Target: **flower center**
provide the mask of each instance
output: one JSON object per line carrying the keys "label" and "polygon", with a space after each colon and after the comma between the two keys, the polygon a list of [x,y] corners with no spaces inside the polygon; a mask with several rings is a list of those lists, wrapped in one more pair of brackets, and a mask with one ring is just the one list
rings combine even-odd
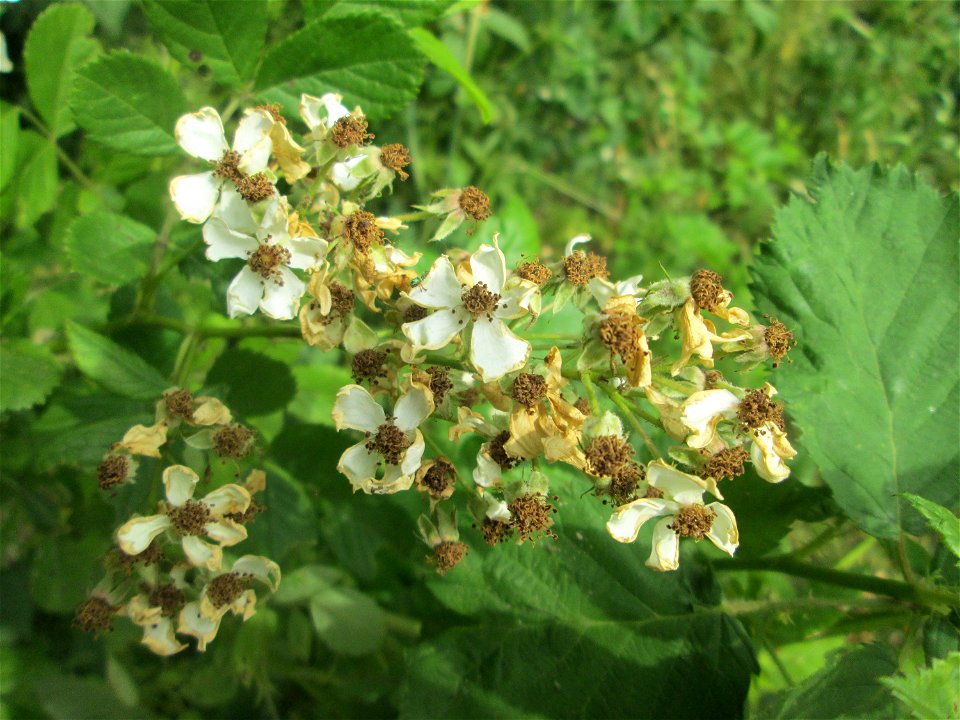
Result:
{"label": "flower center", "polygon": [[239,164],[241,157],[238,152],[231,150],[227,150],[216,164],[213,171],[215,176],[231,181],[235,183],[243,179],[244,174],[239,168]]}
{"label": "flower center", "polygon": [[77,609],[74,619],[74,624],[85,632],[96,633],[112,630],[112,622],[118,608],[100,596],[93,596],[84,601]]}
{"label": "flower center", "polygon": [[715,272],[701,268],[692,275],[690,283],[691,295],[699,308],[714,311],[723,305],[727,298],[723,288],[721,276]]}
{"label": "flower center", "polygon": [[606,258],[593,252],[585,253],[579,249],[568,255],[563,260],[565,275],[568,281],[577,286],[585,286],[592,278],[606,278],[610,275],[606,267]]}
{"label": "flower center", "polygon": [[613,473],[610,485],[607,490],[609,494],[617,505],[625,504],[634,499],[639,483],[644,477],[644,471],[635,462],[628,462]]}
{"label": "flower center", "polygon": [[461,542],[447,541],[439,544],[434,550],[434,555],[432,559],[428,558],[436,567],[439,574],[443,575],[461,562],[466,555],[468,551],[467,545]]}
{"label": "flower center", "polygon": [[331,296],[331,309],[328,317],[332,319],[345,317],[352,311],[355,298],[355,293],[351,290],[338,282],[334,281],[330,283],[329,289]]}
{"label": "flower center", "polygon": [[472,314],[475,318],[484,315],[490,317],[490,313],[495,310],[500,299],[500,295],[490,291],[484,282],[478,282],[471,288],[463,292],[461,298],[465,309]]}
{"label": "flower center", "polygon": [[526,407],[531,411],[546,396],[548,388],[546,381],[543,377],[529,373],[520,373],[514,381],[511,393],[512,398]]}
{"label": "flower center", "polygon": [[520,277],[534,283],[539,286],[543,285],[552,278],[553,273],[549,268],[539,262],[539,260],[522,262],[516,269],[516,274]]}
{"label": "flower center", "polygon": [[774,359],[773,367],[777,368],[783,358],[796,343],[792,333],[787,329],[785,325],[777,320],[770,318],[771,322],[766,328],[764,332],[764,340],[768,348],[768,351]]}
{"label": "flower center", "polygon": [[181,507],[169,506],[166,512],[175,531],[182,536],[195,536],[204,534],[205,525],[212,519],[209,507],[200,501],[188,500]]}
{"label": "flower center", "polygon": [[635,358],[640,349],[641,334],[639,328],[640,319],[635,315],[630,315],[623,313],[610,313],[602,322],[599,329],[599,336],[604,345],[608,348],[613,355],[619,355],[623,362],[627,362]]}
{"label": "flower center", "polygon": [[405,452],[413,443],[402,430],[392,423],[388,422],[379,426],[376,435],[365,444],[369,452],[379,452],[388,464],[399,465]]}
{"label": "flower center", "polygon": [[385,145],[381,147],[381,160],[382,164],[397,173],[401,180],[404,181],[410,176],[404,170],[411,162],[409,151],[404,145],[398,143]]}
{"label": "flower center", "polygon": [[534,543],[542,534],[557,540],[557,535],[548,529],[553,525],[552,515],[555,511],[552,505],[548,504],[542,495],[528,493],[517,498],[508,505],[512,517],[511,524],[517,531],[521,543],[529,539]]}
{"label": "flower center", "polygon": [[339,148],[346,148],[352,145],[364,145],[368,139],[372,139],[376,136],[367,132],[368,124],[364,116],[347,115],[336,121],[330,131],[331,141]]}
{"label": "flower center", "polygon": [[213,578],[206,586],[207,596],[213,606],[219,608],[233,603],[247,588],[253,576],[249,574],[243,574],[231,572]]}
{"label": "flower center", "polygon": [[164,402],[166,411],[169,416],[175,419],[183,419],[191,422],[193,418],[193,395],[187,390],[182,389],[164,394]]}
{"label": "flower center", "polygon": [[760,428],[769,421],[777,425],[782,431],[785,427],[785,423],[782,406],[772,401],[770,397],[762,390],[750,390],[739,404],[737,416],[743,429],[747,431]]}
{"label": "flower center", "polygon": [[664,497],[664,492],[660,488],[650,485],[649,485],[645,491],[644,498],[651,499],[659,499]]}
{"label": "flower center", "polygon": [[252,522],[257,515],[265,510],[265,507],[253,501],[252,500],[246,510],[239,512],[225,513],[223,517],[242,525]]}
{"label": "flower center", "polygon": [[387,352],[372,349],[361,351],[355,355],[352,361],[352,374],[355,381],[359,383],[365,380],[371,381],[384,375],[384,363],[387,357]]}
{"label": "flower center", "polygon": [[362,210],[357,210],[347,218],[344,227],[344,234],[350,241],[358,252],[366,254],[373,244],[382,245],[385,240],[382,230],[377,226],[376,218],[372,213]]}
{"label": "flower center", "polygon": [[236,188],[238,192],[244,200],[251,204],[255,204],[272,196],[275,191],[275,187],[269,179],[264,173],[258,173],[252,176],[244,176],[235,181]]}
{"label": "flower center", "polygon": [[172,583],[166,583],[155,587],[150,591],[149,598],[149,603],[151,607],[160,607],[162,616],[170,618],[175,617],[185,603],[185,594]]}
{"label": "flower center", "polygon": [[403,311],[402,320],[403,323],[415,322],[424,318],[429,314],[428,309],[415,304],[411,304]]}
{"label": "flower center", "polygon": [[291,252],[280,244],[272,243],[262,243],[248,255],[248,266],[256,273],[265,279],[271,279],[279,285],[283,285],[283,279],[278,267],[288,264],[291,258]]}
{"label": "flower center", "polygon": [[249,454],[254,436],[254,432],[242,425],[238,424],[222,428],[213,435],[213,449],[219,458],[234,458],[239,459],[245,457]]}
{"label": "flower center", "polygon": [[420,484],[427,489],[430,495],[434,497],[441,497],[447,490],[453,486],[456,480],[456,469],[446,458],[437,458],[432,465],[424,474]]}
{"label": "flower center", "polygon": [[710,530],[716,517],[716,513],[712,510],[703,505],[689,505],[683,507],[676,515],[673,522],[667,527],[682,537],[690,537],[699,540],[706,536]]}
{"label": "flower center", "polygon": [[268,112],[272,117],[274,121],[286,125],[286,120],[281,113],[281,108],[279,103],[270,103],[268,104],[261,104],[256,106],[256,109]]}
{"label": "flower center", "polygon": [[492,460],[498,464],[502,470],[509,470],[518,464],[520,460],[507,454],[504,447],[506,443],[511,439],[510,431],[504,430],[490,441],[488,452]]}
{"label": "flower center", "polygon": [[511,524],[501,521],[488,518],[485,518],[480,528],[486,543],[492,546],[502,542],[506,542],[513,535],[513,528]]}
{"label": "flower center", "polygon": [[468,216],[478,221],[486,220],[490,215],[491,210],[489,197],[475,186],[467,186],[461,191],[459,202],[460,209]]}
{"label": "flower center", "polygon": [[429,387],[434,397],[435,404],[439,404],[450,390],[453,388],[453,384],[449,377],[449,372],[447,368],[440,366],[432,366],[426,370],[430,378],[429,383]]}
{"label": "flower center", "polygon": [[596,475],[602,477],[612,477],[625,465],[631,460],[634,450],[621,435],[603,435],[595,438],[591,441],[584,451],[590,470]]}
{"label": "flower center", "polygon": [[718,481],[724,478],[732,479],[744,474],[744,462],[750,454],[741,447],[734,448],[725,448],[713,454],[705,464],[703,474],[707,477],[711,477]]}
{"label": "flower center", "polygon": [[100,462],[97,468],[97,479],[100,488],[106,490],[117,486],[125,482],[128,476],[130,468],[130,461],[125,455],[109,455]]}
{"label": "flower center", "polygon": [[126,553],[119,548],[114,548],[111,561],[116,563],[117,567],[122,570],[127,576],[131,575],[134,568],[137,564],[141,564],[145,566],[151,566],[161,561],[164,557],[163,551],[158,540],[154,539],[145,550],[138,554],[132,555]]}

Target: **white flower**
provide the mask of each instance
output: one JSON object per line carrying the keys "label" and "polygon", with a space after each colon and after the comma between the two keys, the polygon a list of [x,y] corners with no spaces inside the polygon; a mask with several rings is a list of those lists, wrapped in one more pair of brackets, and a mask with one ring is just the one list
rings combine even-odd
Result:
{"label": "white flower", "polygon": [[789,477],[791,471],[783,460],[792,458],[796,455],[796,451],[790,443],[785,433],[776,423],[768,421],[759,428],[751,430],[751,434],[754,441],[751,448],[751,460],[754,465],[758,475],[765,480],[772,483],[779,483]]}
{"label": "white flower", "polygon": [[[408,390],[398,398],[393,415],[389,417],[366,389],[358,385],[346,385],[337,394],[332,416],[338,430],[349,428],[367,433],[367,438],[344,451],[338,464],[338,470],[348,478],[355,491],[361,489],[370,494],[390,494],[410,488],[421,463],[425,447],[423,435],[417,428],[434,410],[432,394],[427,387],[418,383],[412,383]],[[386,465],[381,477],[376,477],[382,460]]]}
{"label": "white flower", "polygon": [[[161,504],[162,514],[131,519],[117,530],[117,539],[120,550],[129,555],[140,555],[158,535],[170,529],[178,535],[185,554],[192,565],[213,570],[220,568],[223,547],[235,545],[248,537],[245,527],[224,516],[232,513],[243,512],[249,507],[251,500],[249,492],[239,485],[227,484],[209,493],[199,501],[192,500],[199,477],[192,469],[181,465],[173,465],[162,472],[167,502]],[[203,534],[218,543],[213,544],[200,539]]]}
{"label": "white flower", "polygon": [[716,429],[721,420],[735,418],[740,401],[733,393],[725,389],[709,389],[692,393],[680,406],[680,421],[690,432],[686,439],[687,446],[698,449],[708,447],[716,436]]}
{"label": "white flower", "polygon": [[635,541],[642,526],[650,519],[661,517],[654,530],[651,554],[646,564],[653,569],[665,571],[678,569],[680,537],[706,538],[723,551],[733,555],[739,544],[739,536],[734,515],[728,507],[718,502],[705,505],[701,502],[705,491],[722,499],[713,481],[684,473],[659,460],[648,464],[647,479],[650,486],[662,492],[663,497],[647,497],[631,502],[616,509],[607,523],[608,532],[617,542],[628,543]]}
{"label": "white flower", "polygon": [[[203,237],[207,245],[206,256],[213,261],[239,257],[247,263],[230,284],[227,293],[228,312],[231,318],[254,313],[258,307],[266,315],[274,319],[295,318],[306,284],[292,272],[291,268],[306,270],[320,266],[329,246],[326,240],[311,235],[290,237],[291,217],[286,199],[276,195],[268,201],[259,220],[237,192],[225,190],[213,217],[203,226]],[[300,223],[295,223],[297,228],[306,227]]]}
{"label": "white flower", "polygon": [[530,344],[513,333],[504,321],[518,317],[526,312],[521,303],[527,292],[521,285],[506,286],[507,274],[504,256],[497,246],[495,237],[493,246],[484,244],[469,258],[470,282],[462,283],[445,254],[436,260],[424,280],[407,295],[411,301],[435,312],[420,320],[403,324],[402,329],[417,351],[443,348],[472,323],[470,357],[483,382],[495,380],[524,366],[531,351]]}
{"label": "white flower", "polygon": [[[179,145],[190,155],[211,162],[220,163],[231,149],[236,155],[235,169],[248,176],[267,170],[272,147],[270,135],[274,122],[273,117],[265,110],[248,109],[237,127],[232,148],[227,144],[221,119],[215,108],[205,107],[199,111],[182,116],[175,126],[175,137]],[[214,210],[221,189],[226,179],[212,171],[202,173],[175,177],[170,182],[169,191],[174,204],[184,220],[195,223],[203,223]]]}
{"label": "white flower", "polygon": [[334,93],[327,93],[320,97],[317,97],[302,93],[299,111],[301,117],[311,131],[323,128],[330,129],[340,119],[351,113],[342,103],[342,96]]}

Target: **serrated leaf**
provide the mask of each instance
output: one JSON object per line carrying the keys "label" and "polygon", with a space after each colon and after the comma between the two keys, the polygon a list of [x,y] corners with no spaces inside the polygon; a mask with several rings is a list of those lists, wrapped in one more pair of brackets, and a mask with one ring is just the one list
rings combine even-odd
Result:
{"label": "serrated leaf", "polygon": [[156,235],[154,230],[123,215],[105,212],[95,212],[78,218],[69,227],[65,242],[65,248],[73,270],[82,273],[109,284],[122,285],[145,275],[149,268],[150,254]]}
{"label": "serrated leaf", "polygon": [[401,717],[739,717],[756,663],[740,622],[714,607],[720,595],[713,577],[695,563],[693,543],[684,543],[680,572],[659,574],[643,566],[649,552],[650,532],[645,530],[635,545],[616,544],[602,529],[610,511],[592,499],[580,498],[571,480],[561,480],[560,496],[575,499],[558,503],[555,528],[559,541],[545,540],[533,547],[505,544],[489,550],[479,540],[460,565],[428,585],[440,601],[458,613],[475,617],[472,625],[445,632],[420,646],[409,658],[409,676],[400,694]]}
{"label": "serrated leaf", "polygon": [[903,497],[909,501],[914,508],[926,518],[931,528],[941,536],[947,548],[960,559],[960,518],[948,509],[914,494],[904,493]]}
{"label": "serrated leaf", "polygon": [[55,137],[65,134],[75,127],[69,108],[68,98],[76,69],[86,62],[99,51],[99,42],[87,36],[92,32],[95,22],[94,16],[82,5],[75,3],[52,5],[36,19],[28,34],[23,53],[28,90],[32,102],[37,111]]}
{"label": "serrated leaf", "polygon": [[17,207],[16,224],[20,229],[32,227],[38,219],[54,207],[57,198],[58,184],[58,170],[56,152],[52,142],[31,131],[21,131],[17,145],[18,159],[15,180],[8,189],[9,192],[15,185]]}
{"label": "serrated leaf", "polygon": [[477,84],[469,72],[443,42],[433,34],[421,28],[413,28],[407,32],[416,42],[419,49],[431,63],[453,77],[460,86],[464,89],[479,111],[483,124],[489,124],[494,116],[494,107],[485,93]]}
{"label": "serrated leaf", "polygon": [[234,87],[252,78],[257,67],[267,25],[267,3],[263,0],[150,0],[144,4],[144,10],[159,39],[179,61],[190,67],[208,66],[213,77],[222,83]]}
{"label": "serrated leaf", "polygon": [[956,198],[945,199],[901,167],[883,173],[874,167],[856,171],[817,159],[809,186],[814,202],[796,197],[776,215],[774,240],[765,244],[752,269],[755,295],[760,308],[772,311],[796,333],[800,345],[792,354],[793,364],[783,366],[774,380],[799,428],[799,448],[811,454],[840,506],[868,532],[879,537],[895,538],[903,528],[921,530],[920,518],[907,511],[898,494],[909,491],[943,505],[958,505],[958,357],[958,210]]}
{"label": "serrated leaf", "polygon": [[86,132],[89,138],[109,147],[134,154],[159,155],[172,152],[176,147],[173,131],[177,119],[188,110],[186,100],[176,79],[159,65],[147,59],[135,56],[125,51],[116,51],[86,65],[77,72],[71,95],[71,105],[76,121]]}
{"label": "serrated leaf", "polygon": [[241,417],[266,415],[286,407],[296,394],[296,383],[288,365],[257,352],[241,349],[229,349],[219,357],[210,370],[206,379],[207,384],[223,386],[225,390],[223,398],[229,407]]}
{"label": "serrated leaf", "polygon": [[170,385],[159,372],[138,356],[103,336],[71,321],[67,321],[67,336],[72,356],[80,370],[106,388],[122,396],[145,400],[158,398]]}
{"label": "serrated leaf", "polygon": [[897,699],[901,701],[918,720],[927,720],[933,718],[953,718],[960,717],[960,652],[953,652],[945,658],[934,660],[929,667],[911,667],[900,677],[881,678],[881,682],[889,688]]}
{"label": "serrated leaf", "polygon": [[345,17],[358,14],[376,14],[388,17],[409,28],[432,22],[442,16],[453,4],[453,0],[303,0],[304,16],[309,20]]}
{"label": "serrated leaf", "polygon": [[44,401],[59,383],[63,373],[63,368],[47,347],[36,345],[26,340],[14,340],[0,346],[0,374],[3,378],[0,382],[0,411],[5,412],[27,409]]}
{"label": "serrated leaf", "polygon": [[359,105],[370,119],[383,119],[399,111],[415,98],[422,82],[425,59],[412,40],[396,22],[382,17],[365,16],[314,21],[273,48],[264,59],[255,85],[263,97],[281,103],[292,111],[297,108],[301,92],[317,95],[333,91],[343,94],[347,106]]}

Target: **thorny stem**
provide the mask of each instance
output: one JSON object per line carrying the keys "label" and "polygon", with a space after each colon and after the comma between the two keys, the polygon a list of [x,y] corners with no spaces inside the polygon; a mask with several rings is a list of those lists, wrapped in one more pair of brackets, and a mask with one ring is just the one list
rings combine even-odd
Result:
{"label": "thorny stem", "polygon": [[775,556],[766,558],[717,559],[711,562],[713,568],[718,571],[757,571],[776,572],[827,584],[885,596],[926,607],[960,607],[960,598],[957,593],[900,581],[819,567],[798,561],[791,557],[783,556]]}
{"label": "thorny stem", "polygon": [[643,440],[645,445],[654,458],[659,459],[663,457],[645,429],[640,423],[630,406],[617,390],[613,388],[608,384],[603,386],[604,391],[613,402],[623,412],[632,428]]}

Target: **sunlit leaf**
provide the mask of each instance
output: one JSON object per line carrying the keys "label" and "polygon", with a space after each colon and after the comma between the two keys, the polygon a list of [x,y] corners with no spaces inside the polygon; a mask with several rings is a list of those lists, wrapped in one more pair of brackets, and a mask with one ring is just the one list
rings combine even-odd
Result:
{"label": "sunlit leaf", "polygon": [[67,323],[67,335],[72,356],[80,370],[106,388],[118,394],[135,399],[157,399],[169,384],[158,371],[147,363],[140,357],[103,336],[71,321]]}

